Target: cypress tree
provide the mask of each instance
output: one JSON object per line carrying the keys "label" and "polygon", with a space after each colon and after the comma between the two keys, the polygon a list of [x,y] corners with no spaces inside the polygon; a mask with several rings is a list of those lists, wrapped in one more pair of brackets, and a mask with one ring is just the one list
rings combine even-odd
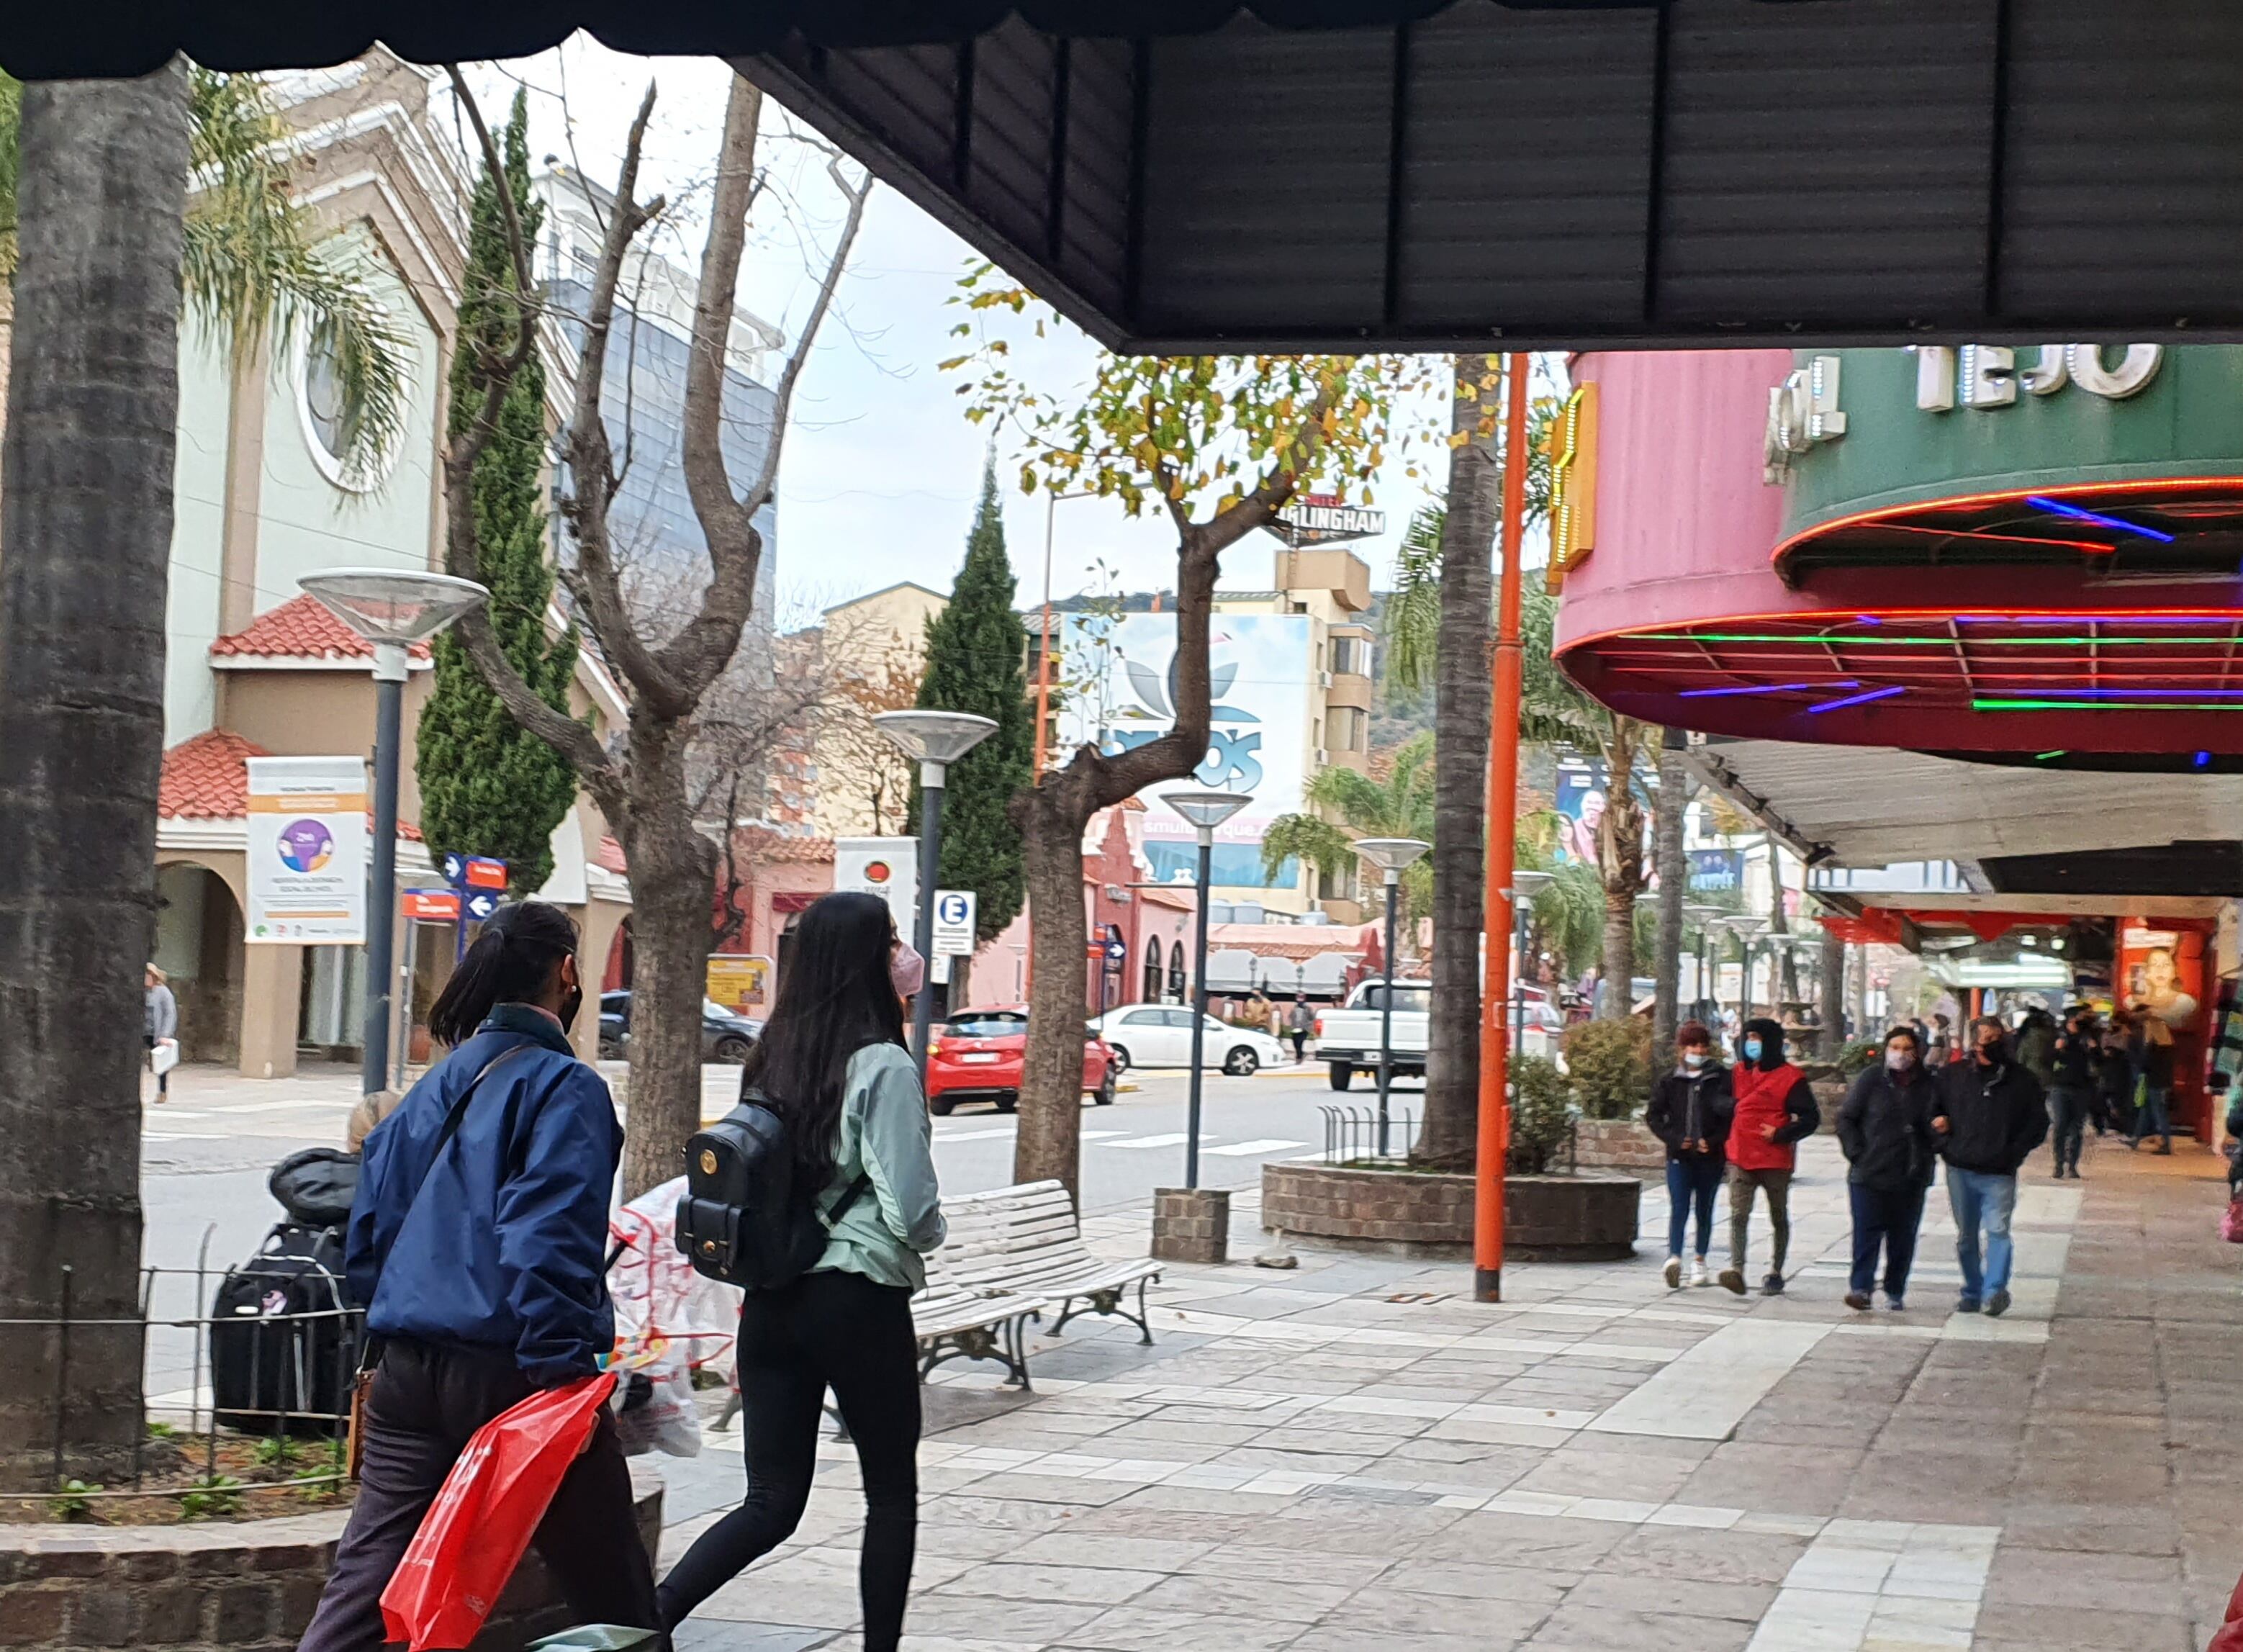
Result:
{"label": "cypress tree", "polygon": [[[524,895],[542,887],[552,873],[551,833],[568,813],[577,787],[567,759],[520,727],[484,682],[456,639],[441,635],[434,645],[434,686],[419,725],[416,770],[421,797],[421,828],[432,856],[451,852],[500,857],[509,862],[511,893]],[[476,461],[473,481],[482,583],[491,590],[490,619],[503,650],[527,683],[551,705],[565,710],[577,652],[575,628],[549,637],[545,620],[555,580],[547,559],[545,375],[534,350],[507,392],[492,438]],[[468,258],[450,381],[450,421],[457,435],[485,394],[488,376],[478,366],[476,346],[503,355],[515,335],[517,287],[495,182],[486,167],[473,194]],[[529,194],[525,96],[518,91],[502,140],[506,171],[526,244],[534,247],[544,210]]]}
{"label": "cypress tree", "polygon": [[[926,665],[918,700],[919,707],[980,714],[998,723],[994,732],[949,768],[943,813],[939,886],[977,892],[977,938],[987,942],[1019,915],[1026,894],[1021,834],[1007,813],[1012,798],[1033,779],[1034,710],[1025,690],[1025,627],[1014,608],[1015,581],[1008,562],[993,463],[986,470],[980,502],[947,608],[928,624]],[[918,830],[919,799],[915,780],[911,806],[911,830]]]}

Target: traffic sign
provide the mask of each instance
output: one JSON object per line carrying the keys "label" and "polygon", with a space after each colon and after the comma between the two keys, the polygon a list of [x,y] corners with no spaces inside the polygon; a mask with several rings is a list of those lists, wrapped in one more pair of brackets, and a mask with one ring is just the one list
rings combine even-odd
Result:
{"label": "traffic sign", "polygon": [[465,891],[461,904],[466,919],[478,922],[488,920],[495,913],[499,902],[498,893],[487,889],[476,888]]}
{"label": "traffic sign", "polygon": [[1118,937],[1108,940],[1103,947],[1103,954],[1108,963],[1118,965],[1126,961],[1127,952],[1126,943]]}
{"label": "traffic sign", "polygon": [[408,889],[402,893],[402,914],[407,919],[435,921],[455,921],[460,915],[461,896],[450,889]]}
{"label": "traffic sign", "polygon": [[466,856],[448,851],[441,859],[441,871],[447,883],[455,889],[473,888],[502,891],[508,886],[509,864],[506,860],[488,857]]}
{"label": "traffic sign", "polygon": [[970,956],[975,949],[975,922],[978,900],[974,891],[937,890],[934,895],[931,950],[938,956]]}
{"label": "traffic sign", "polygon": [[441,865],[441,874],[448,885],[457,888],[465,883],[467,857],[455,852],[447,852],[442,858]]}

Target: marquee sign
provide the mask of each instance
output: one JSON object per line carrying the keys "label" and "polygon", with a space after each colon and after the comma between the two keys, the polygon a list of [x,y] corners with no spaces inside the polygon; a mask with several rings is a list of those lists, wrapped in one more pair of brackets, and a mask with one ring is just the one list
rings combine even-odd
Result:
{"label": "marquee sign", "polygon": [[1387,529],[1384,511],[1349,505],[1336,495],[1310,494],[1299,496],[1276,513],[1280,527],[1271,529],[1292,545],[1345,543],[1383,535]]}

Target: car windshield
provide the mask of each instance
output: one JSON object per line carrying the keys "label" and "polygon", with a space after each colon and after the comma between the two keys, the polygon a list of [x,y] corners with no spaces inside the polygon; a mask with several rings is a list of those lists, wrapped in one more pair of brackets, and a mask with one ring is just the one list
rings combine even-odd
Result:
{"label": "car windshield", "polygon": [[712,1000],[704,998],[703,1012],[705,1017],[726,1020],[737,1019],[738,1012]]}
{"label": "car windshield", "polygon": [[1024,1035],[1027,1022],[1025,1013],[1007,1011],[967,1011],[949,1022],[945,1028],[946,1035],[956,1037],[999,1037]]}
{"label": "car windshield", "polygon": [[1431,991],[1429,985],[1405,982],[1398,983],[1391,988],[1384,982],[1373,982],[1364,986],[1357,1008],[1371,1010],[1384,1010],[1390,989],[1392,995],[1394,1010],[1398,1013],[1429,1013]]}

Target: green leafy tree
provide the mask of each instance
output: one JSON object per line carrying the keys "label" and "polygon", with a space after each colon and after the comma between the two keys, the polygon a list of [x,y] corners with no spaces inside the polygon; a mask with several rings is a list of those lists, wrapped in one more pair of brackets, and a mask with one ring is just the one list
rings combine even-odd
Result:
{"label": "green leafy tree", "polygon": [[[525,896],[542,887],[552,873],[551,833],[567,813],[576,790],[572,765],[558,751],[523,729],[477,671],[459,639],[447,633],[434,644],[435,684],[420,723],[417,764],[422,802],[421,826],[431,853],[491,855],[509,861],[511,893]],[[523,680],[546,704],[565,713],[578,647],[574,628],[549,636],[546,621],[554,581],[547,559],[545,377],[534,351],[507,386],[489,441],[475,459],[471,482],[482,582],[491,589],[490,621],[501,648]],[[450,433],[457,437],[474,418],[490,381],[488,365],[520,327],[521,301],[495,180],[486,166],[472,199],[468,263],[451,376]],[[519,91],[502,139],[512,198],[520,204],[524,237],[533,245],[543,214],[529,187],[526,99]]]}
{"label": "green leafy tree", "polygon": [[[1021,833],[1008,812],[1014,796],[1032,781],[1034,716],[1025,679],[1026,630],[1014,606],[1016,583],[1008,562],[994,462],[986,469],[980,503],[948,606],[928,623],[926,667],[916,703],[922,708],[975,713],[995,720],[997,729],[950,767],[943,813],[940,886],[977,892],[977,939],[987,942],[1012,923],[1024,905],[1025,874]],[[953,1001],[962,1001],[967,984],[961,968],[953,978]],[[913,786],[909,829],[918,831],[919,797]]]}
{"label": "green leafy tree", "polygon": [[[1273,878],[1286,860],[1298,857],[1330,877],[1356,863],[1357,837],[1403,837],[1430,840],[1434,831],[1436,771],[1433,735],[1423,732],[1404,742],[1374,776],[1335,765],[1317,772],[1304,791],[1304,800],[1322,813],[1288,813],[1274,819],[1263,839],[1262,855],[1265,874]],[[1427,910],[1431,896],[1431,867],[1422,860],[1404,870],[1401,881],[1401,917],[1407,927]]]}

